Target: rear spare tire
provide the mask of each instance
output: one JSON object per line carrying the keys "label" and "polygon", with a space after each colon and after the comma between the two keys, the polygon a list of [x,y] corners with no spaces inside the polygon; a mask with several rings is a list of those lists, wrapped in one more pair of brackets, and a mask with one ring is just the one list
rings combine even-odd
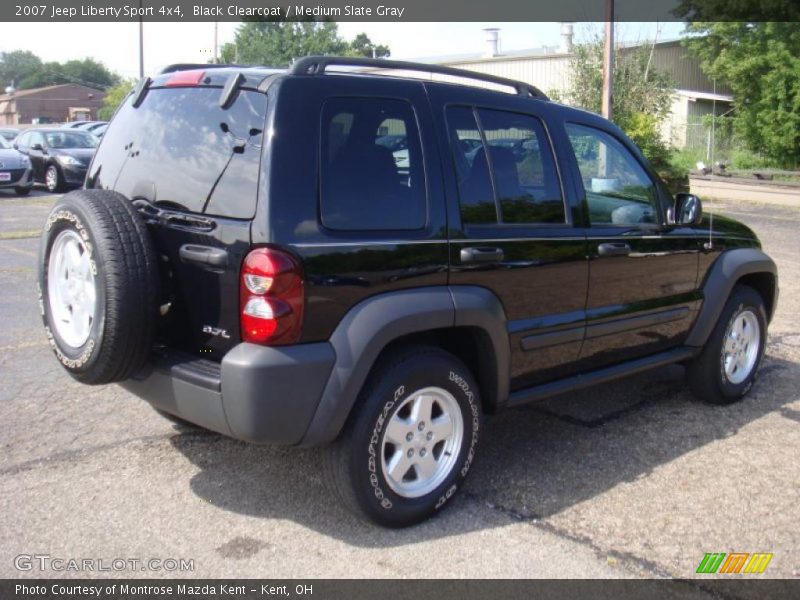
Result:
{"label": "rear spare tire", "polygon": [[115,192],[104,190],[77,190],[60,198],[49,215],[41,237],[39,259],[39,302],[48,341],[59,361],[75,379],[88,384],[104,384],[127,379],[144,365],[154,338],[158,300],[158,279],[155,253],[145,224],[128,200]]}

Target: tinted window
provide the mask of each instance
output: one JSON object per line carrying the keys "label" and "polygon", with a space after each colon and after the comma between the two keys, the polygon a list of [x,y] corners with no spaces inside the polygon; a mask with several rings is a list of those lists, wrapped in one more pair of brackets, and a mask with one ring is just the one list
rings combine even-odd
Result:
{"label": "tinted window", "polygon": [[426,220],[426,200],[424,170],[419,135],[413,111],[407,101],[373,98],[343,98],[325,102],[322,118],[320,207],[323,226],[338,230],[412,230],[424,227]]}
{"label": "tinted window", "polygon": [[231,107],[225,110],[219,107],[220,88],[172,88],[150,90],[139,108],[133,108],[129,99],[110,124],[92,167],[88,182],[96,187],[113,188],[129,198],[141,196],[191,211],[238,218],[251,218],[255,211],[263,129],[265,124],[266,96],[258,92],[241,91]]}
{"label": "tinted window", "polygon": [[473,110],[467,107],[450,107],[447,111],[447,119],[458,183],[462,220],[464,224],[478,224],[497,223],[498,218],[491,178],[479,128]]}
{"label": "tinted window", "polygon": [[534,117],[501,111],[481,109],[477,111],[478,121],[472,108],[453,107],[448,109],[447,116],[459,188],[462,218],[464,224],[505,223],[509,224],[532,223],[565,223],[565,213],[553,155],[541,122]]}
{"label": "tinted window", "polygon": [[600,130],[581,125],[569,124],[566,129],[576,158],[585,190],[591,224],[604,224],[627,225],[658,222],[657,193],[654,184],[638,161],[624,145],[612,136]]}
{"label": "tinted window", "polygon": [[537,118],[521,114],[482,109],[478,111],[480,122],[488,148],[490,167],[493,175],[503,223],[563,223],[566,218],[554,159],[543,126]]}
{"label": "tinted window", "polygon": [[94,136],[87,133],[78,132],[68,131],[48,132],[44,134],[47,147],[57,149],[89,149],[97,147],[98,139]]}

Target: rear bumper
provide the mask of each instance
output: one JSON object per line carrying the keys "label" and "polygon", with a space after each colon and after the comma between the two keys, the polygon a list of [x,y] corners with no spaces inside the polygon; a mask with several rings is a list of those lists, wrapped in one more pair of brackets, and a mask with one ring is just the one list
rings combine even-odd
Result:
{"label": "rear bumper", "polygon": [[328,342],[280,347],[264,347],[244,342],[233,348],[219,364],[182,354],[154,356],[149,366],[135,377],[122,383],[122,387],[144,399],[157,408],[196,424],[240,440],[254,443],[292,445],[300,443],[313,418],[336,359],[333,348]]}

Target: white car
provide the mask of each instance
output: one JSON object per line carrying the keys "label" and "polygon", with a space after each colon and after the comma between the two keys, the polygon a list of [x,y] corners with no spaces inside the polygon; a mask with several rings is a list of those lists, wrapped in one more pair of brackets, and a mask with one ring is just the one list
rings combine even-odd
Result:
{"label": "white car", "polygon": [[33,184],[32,166],[29,158],[16,150],[0,135],[0,189],[4,189],[13,188],[18,195],[26,195],[31,191]]}

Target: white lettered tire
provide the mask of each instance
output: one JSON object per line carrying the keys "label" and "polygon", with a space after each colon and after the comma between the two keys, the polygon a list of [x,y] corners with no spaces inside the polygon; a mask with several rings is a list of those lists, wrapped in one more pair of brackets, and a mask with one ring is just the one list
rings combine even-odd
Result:
{"label": "white lettered tire", "polygon": [[461,487],[474,461],[481,431],[482,415],[480,395],[475,380],[467,367],[458,358],[438,348],[415,346],[386,356],[373,370],[339,439],[326,449],[325,474],[333,489],[352,512],[384,526],[401,527],[418,523],[430,517],[446,506]]}
{"label": "white lettered tire", "polygon": [[75,379],[88,384],[103,384],[127,379],[143,366],[153,343],[158,303],[158,274],[154,251],[145,224],[127,199],[114,192],[103,190],[78,190],[62,196],[50,212],[41,237],[39,260],[39,303],[48,341],[57,359]]}

